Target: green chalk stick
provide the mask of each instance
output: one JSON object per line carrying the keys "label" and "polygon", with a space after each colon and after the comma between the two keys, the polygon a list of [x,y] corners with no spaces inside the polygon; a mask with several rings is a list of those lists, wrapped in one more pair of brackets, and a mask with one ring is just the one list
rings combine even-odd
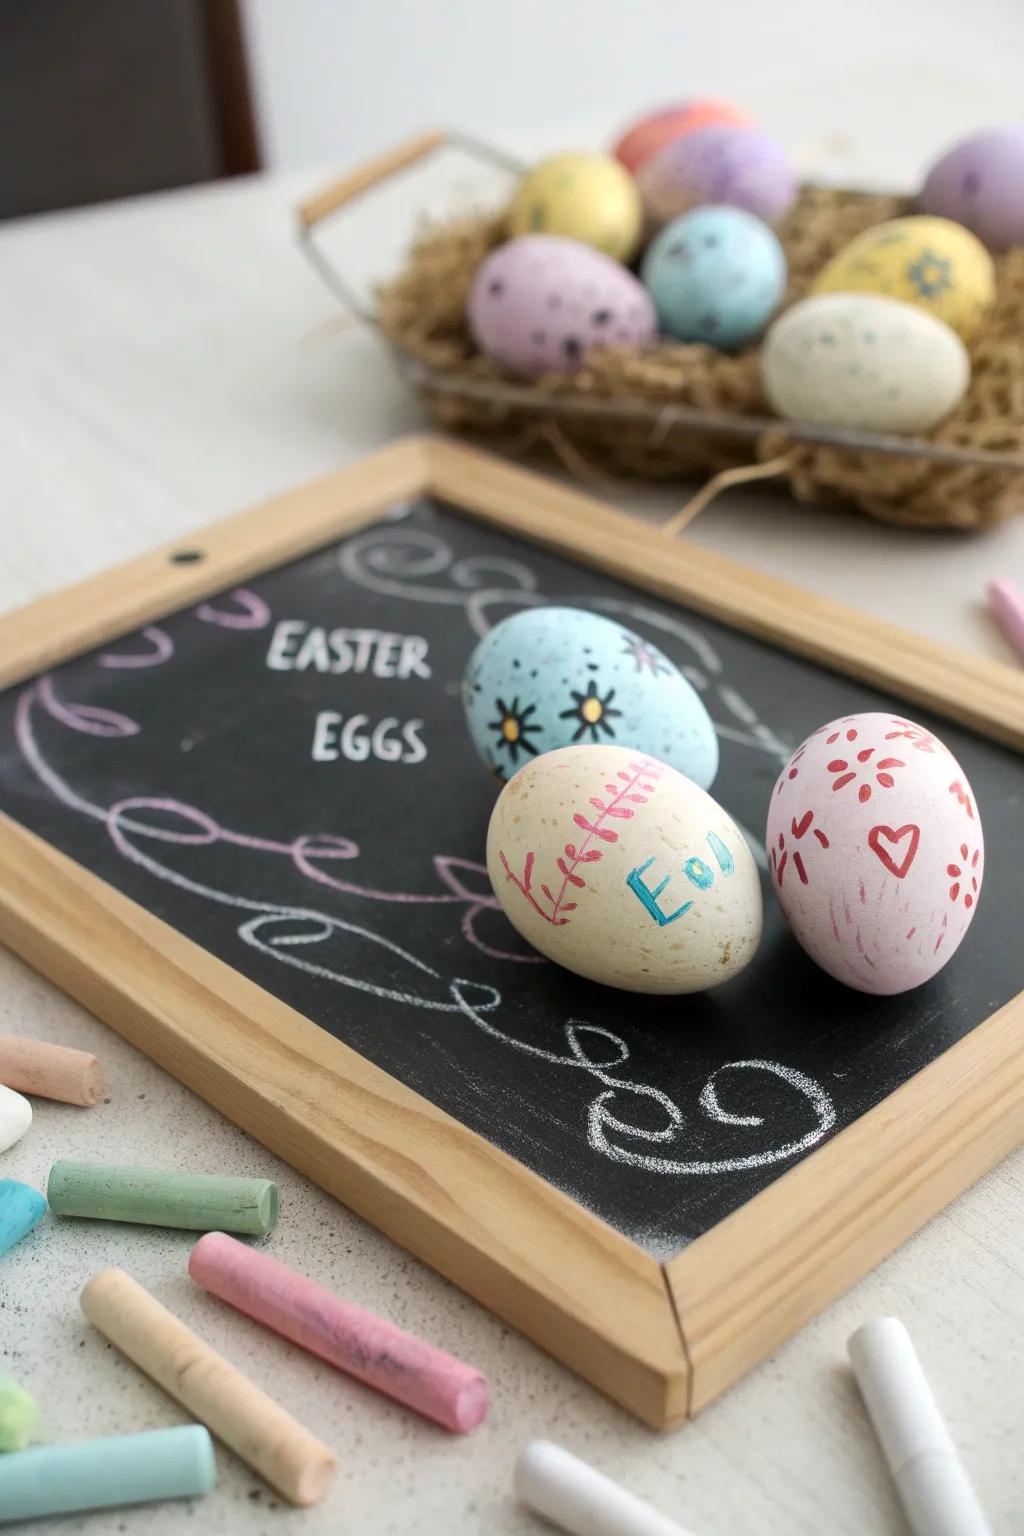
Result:
{"label": "green chalk stick", "polygon": [[205,1174],[182,1174],[132,1165],[108,1165],[62,1160],[53,1164],[48,1178],[47,1197],[52,1212],[57,1215],[161,1225],[199,1231],[221,1231],[264,1236],[275,1227],[278,1211],[277,1185],[268,1180]]}
{"label": "green chalk stick", "polygon": [[0,1375],[0,1452],[20,1451],[28,1444],[35,1432],[37,1421],[37,1410],[35,1400],[12,1378]]}

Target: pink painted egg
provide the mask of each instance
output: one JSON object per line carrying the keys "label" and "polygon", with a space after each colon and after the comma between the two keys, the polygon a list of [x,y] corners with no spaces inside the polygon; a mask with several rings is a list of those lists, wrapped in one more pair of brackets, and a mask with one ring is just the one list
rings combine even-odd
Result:
{"label": "pink painted egg", "polygon": [[697,98],[655,111],[632,123],[615,144],[612,154],[634,175],[639,168],[669,143],[687,133],[713,124],[752,125],[752,120],[746,112],[727,101],[716,98]]}
{"label": "pink painted egg", "polygon": [[773,791],[765,834],[774,890],[795,936],[814,961],[837,980],[866,993],[896,994],[924,984],[950,960],[963,939],[978,907],[984,867],[983,835],[978,806],[963,770],[942,742],[928,730],[897,714],[861,713],[831,722],[809,736],[784,768]]}
{"label": "pink painted egg", "polygon": [[499,247],[482,263],[475,276],[468,303],[468,319],[473,336],[482,351],[512,373],[531,378],[547,372],[572,372],[580,366],[589,348],[651,342],[657,325],[653,302],[640,282],[615,260],[588,245],[560,236],[529,234]]}

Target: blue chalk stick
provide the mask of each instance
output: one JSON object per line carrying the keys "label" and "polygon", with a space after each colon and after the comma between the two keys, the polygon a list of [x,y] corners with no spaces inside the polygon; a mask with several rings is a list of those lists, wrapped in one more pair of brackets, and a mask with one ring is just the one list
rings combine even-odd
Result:
{"label": "blue chalk stick", "polygon": [[216,1469],[211,1438],[205,1427],[196,1424],[56,1446],[37,1447],[0,1457],[0,1526],[15,1521],[177,1497],[188,1497],[209,1492],[216,1485]]}
{"label": "blue chalk stick", "polygon": [[30,1186],[15,1180],[1,1179],[0,1184],[0,1255],[5,1253],[29,1233],[38,1223],[47,1209],[47,1203],[43,1195]]}

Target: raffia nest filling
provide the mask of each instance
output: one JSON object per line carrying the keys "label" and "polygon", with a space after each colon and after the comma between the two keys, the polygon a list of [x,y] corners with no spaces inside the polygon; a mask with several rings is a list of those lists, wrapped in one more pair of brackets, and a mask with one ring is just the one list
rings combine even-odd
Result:
{"label": "raffia nest filling", "polygon": [[[403,271],[378,291],[378,317],[383,333],[401,353],[466,385],[452,394],[423,386],[423,395],[436,420],[448,429],[484,436],[508,451],[520,453],[545,445],[577,470],[662,480],[689,479],[790,452],[789,484],[799,499],[849,501],[877,519],[908,525],[974,528],[989,526],[1024,508],[1024,475],[990,466],[952,465],[809,444],[792,444],[783,429],[740,440],[655,424],[657,406],[674,405],[749,415],[771,414],[761,388],[757,347],[732,356],[699,344],[664,341],[654,345],[591,351],[577,373],[544,375],[531,386],[549,405],[543,412],[473,397],[479,381],[509,381],[505,373],[477,350],[466,323],[467,297],[474,273],[485,256],[506,238],[504,215],[480,215],[420,228]],[[1024,452],[1024,247],[996,258],[997,300],[970,347],[972,374],[968,392],[956,410],[929,436],[931,441],[1008,453]],[[801,297],[826,261],[863,230],[911,210],[902,198],[807,186],[778,230],[790,266],[786,305]],[[558,404],[570,397],[642,402],[652,406],[652,419],[621,420],[569,415]]]}

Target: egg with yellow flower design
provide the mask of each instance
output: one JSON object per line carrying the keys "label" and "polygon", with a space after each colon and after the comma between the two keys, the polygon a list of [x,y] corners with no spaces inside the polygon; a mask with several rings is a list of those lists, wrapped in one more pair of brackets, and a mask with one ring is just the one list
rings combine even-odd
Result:
{"label": "egg with yellow flower design", "polygon": [[995,297],[995,274],[992,260],[982,243],[964,227],[941,217],[909,216],[878,224],[854,239],[826,265],[810,288],[810,295],[830,293],[870,293],[909,303],[938,318],[966,340],[974,334]]}
{"label": "egg with yellow flower design", "polygon": [[671,764],[705,790],[711,786],[719,764],[716,730],[699,694],[680,669],[652,640],[599,613],[553,605],[526,608],[499,621],[478,643],[469,660],[463,683],[463,700],[470,737],[488,769],[504,783],[535,758],[563,746],[614,744],[650,753]]}
{"label": "egg with yellow flower design", "polygon": [[639,191],[630,173],[613,157],[598,153],[568,153],[545,160],[526,175],[515,194],[509,213],[509,228],[513,237],[539,233],[567,237],[595,248],[621,262],[628,262],[639,246],[644,216]]}

